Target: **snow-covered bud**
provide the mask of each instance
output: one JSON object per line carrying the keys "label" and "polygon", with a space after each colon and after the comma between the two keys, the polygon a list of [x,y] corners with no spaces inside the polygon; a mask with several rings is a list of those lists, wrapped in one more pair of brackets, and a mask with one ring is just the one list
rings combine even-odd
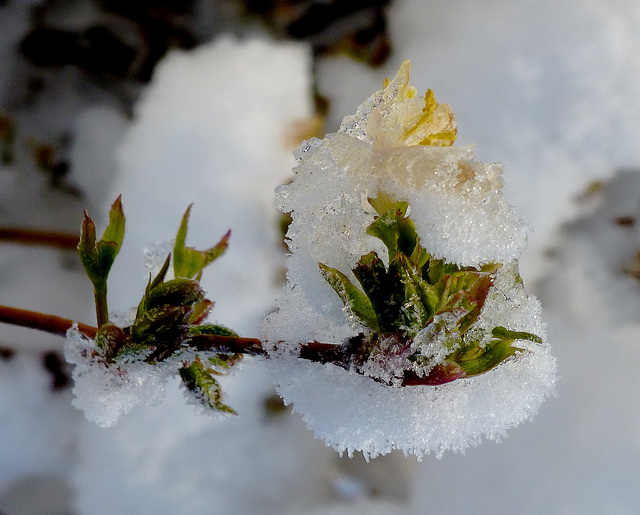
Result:
{"label": "snow-covered bud", "polygon": [[109,321],[106,309],[106,282],[109,270],[121,245],[124,234],[124,217],[119,197],[111,209],[109,225],[102,239],[96,243],[96,230],[92,220],[85,214],[79,248],[82,262],[96,290],[96,302],[101,301],[104,313],[94,341],[88,338],[75,327],[68,331],[65,352],[67,361],[76,365],[73,373],[75,398],[74,405],[85,412],[87,418],[102,426],[110,426],[136,405],[161,402],[166,381],[172,376],[180,375],[191,402],[210,411],[235,414],[233,409],[224,404],[221,390],[216,377],[228,373],[232,366],[242,359],[242,355],[228,349],[206,346],[208,336],[238,337],[236,333],[223,326],[203,324],[214,303],[207,299],[199,281],[203,270],[227,249],[230,233],[225,234],[217,244],[205,251],[199,251],[185,245],[190,207],[185,212],[176,237],[173,258],[174,279],[166,279],[172,260],[169,254],[155,276],[151,276],[133,318],[119,326]]}
{"label": "snow-covered bud", "polygon": [[[531,416],[554,388],[556,365],[546,341],[538,300],[526,294],[516,262],[525,247],[528,228],[503,198],[502,166],[475,161],[473,147],[453,147],[458,130],[450,106],[438,103],[430,89],[422,99],[409,83],[409,61],[402,64],[397,76],[360,106],[355,115],[345,118],[338,133],[305,142],[298,151],[294,182],[277,190],[277,207],[293,216],[286,239],[292,254],[288,258],[288,286],[275,312],[266,318],[261,335],[270,353],[282,397],[299,411],[316,434],[340,452],[359,450],[369,457],[397,448],[416,454],[461,450],[485,437],[498,438],[510,427]],[[335,345],[334,360],[309,361],[310,341]]]}

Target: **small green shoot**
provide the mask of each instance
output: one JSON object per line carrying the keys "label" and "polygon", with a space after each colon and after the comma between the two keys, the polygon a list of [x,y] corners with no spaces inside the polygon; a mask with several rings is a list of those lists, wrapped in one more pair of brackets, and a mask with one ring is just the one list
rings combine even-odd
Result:
{"label": "small green shoot", "polygon": [[100,327],[109,322],[107,298],[107,278],[115,259],[121,248],[125,231],[125,220],[120,195],[111,207],[109,215],[109,222],[100,241],[96,242],[96,226],[85,210],[81,231],[80,240],[78,248],[81,262],[94,287],[94,292],[96,307],[97,326]]}
{"label": "small green shoot", "polygon": [[221,412],[237,415],[237,412],[222,401],[222,391],[216,377],[221,375],[233,365],[237,355],[232,356],[234,357],[227,356],[223,359],[217,356],[208,360],[208,364],[196,357],[194,361],[186,365],[179,369],[179,373],[187,389],[191,391],[195,391],[198,398],[212,409]]}
{"label": "small green shoot", "polygon": [[[108,225],[101,240],[96,242],[96,228],[92,219],[85,213],[78,249],[83,266],[94,287],[98,328],[95,340],[101,360],[108,366],[115,364],[120,356],[127,355],[131,359],[137,355],[150,366],[191,349],[192,339],[213,336],[237,337],[236,333],[220,325],[201,325],[213,307],[213,302],[205,298],[205,294],[200,285],[203,270],[227,249],[230,231],[215,246],[201,252],[185,245],[190,207],[186,210],[177,234],[173,257],[174,279],[166,279],[172,261],[170,253],[156,276],[150,277],[137,309],[135,318],[131,325],[123,328],[109,322],[107,304],[107,277],[122,244],[125,230],[125,220],[120,196],[111,207]],[[192,362],[187,362],[179,369],[181,378],[188,389],[198,391],[203,402],[214,409],[229,413],[236,412],[222,402],[222,393],[215,377],[223,373],[243,357],[239,354],[222,352],[202,359],[198,354]]]}

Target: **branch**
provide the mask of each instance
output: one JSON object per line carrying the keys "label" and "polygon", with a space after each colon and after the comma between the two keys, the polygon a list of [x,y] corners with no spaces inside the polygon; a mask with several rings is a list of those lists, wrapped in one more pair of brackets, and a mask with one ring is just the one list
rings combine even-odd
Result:
{"label": "branch", "polygon": [[[65,336],[68,329],[74,324],[73,320],[48,314],[0,305],[0,322],[43,331],[58,335]],[[237,353],[241,354],[267,356],[267,352],[263,349],[261,340],[254,338],[238,337],[215,335],[196,335],[188,338],[188,344],[199,350],[214,350],[224,353]],[[311,361],[323,363],[331,363],[348,370],[350,369],[350,355],[344,345],[320,343],[315,341],[306,343],[301,347],[299,357]],[[434,385],[441,384],[438,380],[440,370],[436,368],[428,377],[420,377],[407,372],[402,386],[421,385],[419,384]],[[78,330],[84,335],[90,338],[95,338],[98,328],[76,322],[78,326]]]}
{"label": "branch", "polygon": [[[65,336],[66,332],[74,324],[73,320],[28,310],[0,305],[0,322],[43,331],[62,336]],[[79,332],[93,339],[97,332],[97,328],[86,324],[78,323]]]}
{"label": "branch", "polygon": [[[319,362],[323,364],[330,363],[348,370],[353,370],[353,339],[341,345],[321,343],[315,341],[307,343],[301,346],[299,357],[310,361]],[[402,387],[423,385],[437,386],[451,381],[454,374],[458,378],[464,377],[464,373],[460,374],[459,368],[453,364],[446,362],[434,366],[428,374],[424,376],[419,376],[414,372],[410,370],[405,370],[403,376]],[[374,380],[386,384],[385,382],[374,377],[370,378]],[[357,369],[355,373],[360,373]]]}
{"label": "branch", "polygon": [[49,246],[50,247],[72,250],[77,250],[79,239],[76,235],[44,230],[35,230],[18,228],[4,227],[0,227],[0,242]]}
{"label": "branch", "polygon": [[[64,337],[67,331],[73,324],[77,323],[79,332],[90,338],[95,338],[98,329],[96,327],[81,323],[74,322],[73,320],[61,317],[28,310],[0,305],[0,322],[27,328],[35,329]],[[253,355],[266,355],[266,351],[262,347],[260,339],[212,335],[198,335],[189,338],[189,343],[199,350],[210,350],[214,349],[230,353],[241,353]]]}
{"label": "branch", "polygon": [[189,344],[199,350],[210,350],[214,349],[224,353],[236,353],[254,355],[267,355],[266,351],[262,348],[262,343],[259,339],[253,338],[213,335],[196,335],[188,338]]}

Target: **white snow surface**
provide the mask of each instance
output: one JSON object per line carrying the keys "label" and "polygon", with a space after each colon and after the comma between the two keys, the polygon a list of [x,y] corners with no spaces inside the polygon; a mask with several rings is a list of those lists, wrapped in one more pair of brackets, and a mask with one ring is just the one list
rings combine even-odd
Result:
{"label": "white snow surface", "polygon": [[339,344],[362,329],[344,309],[342,302],[318,271],[318,262],[348,273],[362,256],[373,250],[385,256],[384,245],[365,232],[375,213],[366,203],[383,191],[397,199],[409,201],[410,214],[423,247],[436,257],[465,266],[478,266],[491,262],[503,263],[477,324],[488,333],[497,325],[544,336],[538,300],[527,295],[517,278],[517,260],[526,243],[526,226],[503,199],[500,167],[476,162],[469,147],[403,146],[402,133],[420,117],[424,103],[409,87],[409,65],[404,63],[395,79],[364,102],[354,115],[344,119],[339,133],[301,144],[293,183],[278,188],[277,203],[282,212],[290,212],[293,220],[287,235],[291,255],[287,259],[287,288],[274,313],[267,316],[261,331],[273,361],[280,394],[300,412],[316,435],[340,452],[362,451],[366,457],[386,454],[395,448],[420,457],[431,452],[441,456],[445,450],[461,451],[479,442],[482,436],[495,440],[505,435],[505,430],[534,415],[542,401],[552,393],[557,368],[547,343],[522,346],[526,349],[483,376],[461,380],[444,386],[388,387],[330,364],[307,364],[296,358],[301,344],[310,341]]}
{"label": "white snow surface", "polygon": [[[129,288],[113,289],[110,306],[111,310],[124,312],[137,304],[148,279],[141,250],[149,245],[166,242],[175,237],[182,215],[189,204],[193,204],[186,244],[201,249],[211,247],[231,228],[230,246],[225,254],[206,270],[201,285],[216,304],[210,319],[218,321],[243,335],[254,336],[264,312],[269,310],[277,290],[277,269],[281,266],[280,239],[278,225],[279,213],[273,206],[273,189],[287,177],[293,163],[291,139],[297,124],[312,116],[309,53],[305,46],[293,44],[278,44],[257,38],[239,41],[231,37],[222,37],[212,43],[190,52],[172,52],[156,68],[153,85],[145,91],[137,106],[133,122],[118,150],[118,174],[110,189],[111,194],[103,196],[103,213],[107,213],[109,204],[121,193],[127,222],[126,239],[109,278],[115,283],[131,284]],[[246,291],[251,291],[251,302],[246,302]]]}

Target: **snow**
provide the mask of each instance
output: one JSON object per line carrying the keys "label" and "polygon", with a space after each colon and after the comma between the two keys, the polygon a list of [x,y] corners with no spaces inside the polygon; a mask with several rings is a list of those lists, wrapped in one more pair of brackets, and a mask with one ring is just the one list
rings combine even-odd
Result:
{"label": "snow", "polygon": [[58,474],[62,471],[69,473],[77,457],[73,451],[74,444],[77,434],[78,422],[83,417],[70,406],[71,397],[68,392],[58,393],[51,391],[49,385],[50,377],[39,365],[37,355],[28,354],[16,355],[11,360],[0,360],[0,385],[3,392],[13,391],[13,395],[3,395],[0,405],[0,422],[2,426],[2,433],[6,443],[2,447],[0,466],[0,491],[3,491],[21,476],[36,475],[46,476]]}
{"label": "snow", "polygon": [[[156,406],[164,400],[166,385],[169,380],[178,376],[179,370],[185,362],[193,362],[197,357],[204,360],[209,356],[215,356],[215,353],[185,351],[176,353],[168,359],[156,364],[144,363],[145,353],[133,353],[118,357],[115,362],[107,366],[102,359],[94,341],[82,335],[74,325],[67,333],[65,345],[65,359],[74,366],[72,375],[75,398],[72,403],[76,408],[83,411],[87,419],[104,428],[113,426],[125,415],[139,405]],[[184,389],[186,400],[197,408],[198,412],[218,415],[223,418],[224,414],[205,409],[203,403],[198,401],[195,394]],[[241,367],[233,367],[234,372]]]}
{"label": "snow", "polygon": [[[620,227],[610,220],[636,212],[638,155],[640,12],[636,1],[563,0],[544,6],[532,0],[467,0],[463,2],[395,0],[388,12],[395,53],[382,70],[372,70],[343,57],[325,58],[318,66],[319,90],[332,101],[328,131],[337,132],[341,120],[407,58],[413,61],[413,82],[452,106],[458,120],[458,147],[475,143],[478,160],[503,163],[507,202],[534,228],[519,266],[527,287],[540,298],[560,372],[557,398],[548,399],[533,422],[511,431],[505,440],[418,463],[396,451],[362,465],[360,479],[374,469],[384,474],[383,485],[398,486],[400,493],[374,495],[349,502],[331,492],[331,479],[345,464],[304,429],[300,415],[288,415],[266,424],[260,402],[271,390],[264,366],[254,362],[233,379],[243,393],[236,397],[230,383],[230,402],[241,414],[228,425],[194,415],[174,382],[168,385],[162,407],[137,407],[108,431],[88,422],[71,404],[71,394],[51,394],[38,357],[29,352],[1,364],[2,443],[0,453],[0,508],[18,482],[42,474],[59,478],[68,486],[74,513],[119,512],[162,513],[376,513],[563,513],[635,513],[640,503],[637,394],[638,288],[634,279],[618,272],[634,259],[637,227]],[[230,87],[243,93],[234,101],[223,95],[226,117],[213,116],[208,107],[217,104],[216,82],[206,78],[228,65],[224,52],[211,51],[210,57],[181,67],[171,54],[138,105],[133,123],[101,100],[72,120],[81,140],[72,150],[74,181],[82,184],[90,203],[52,195],[43,178],[21,161],[0,172],[0,216],[5,224],[50,225],[77,231],[83,207],[97,219],[121,191],[131,226],[114,272],[126,293],[112,286],[112,308],[121,312],[136,304],[145,275],[141,248],[172,239],[185,206],[195,201],[191,224],[196,247],[208,246],[226,232],[236,215],[210,215],[200,185],[178,188],[177,174],[203,175],[215,156],[239,173],[269,168],[270,184],[254,183],[253,176],[225,185],[220,201],[266,209],[246,217],[260,221],[273,203],[272,187],[286,180],[293,161],[280,136],[290,126],[287,105],[257,99],[293,80],[286,71],[300,65],[300,81],[308,83],[309,59],[292,57],[267,80],[257,58]],[[62,252],[3,246],[0,273],[2,302],[93,321],[90,285]],[[239,286],[258,261],[234,269],[235,258],[226,259],[229,270],[207,287],[218,304],[212,317],[251,337],[279,291],[280,250],[258,238],[257,253],[270,261],[264,283],[271,293],[258,296],[256,285]],[[14,94],[6,89],[20,72],[10,55],[28,18],[25,2],[11,1],[0,7],[3,64],[0,73],[3,100]],[[244,107],[249,98],[256,100],[251,121],[241,129],[253,134],[240,149],[230,137],[215,146],[208,137],[210,124],[229,126],[248,119]],[[2,343],[33,349],[61,348],[61,340],[2,326]],[[23,156],[30,151],[24,135],[46,132],[60,114],[53,105],[41,130],[35,115],[21,126],[20,147]],[[604,183],[603,195],[575,201],[595,179]],[[168,92],[186,90],[184,103],[172,110],[177,96],[152,94],[169,80]],[[300,324],[315,323],[313,311],[299,312]],[[32,480],[27,491],[31,499],[44,493]],[[227,304],[215,288],[218,283],[234,297]],[[127,173],[126,162],[140,150],[140,161]],[[175,206],[164,216],[162,203],[175,198]],[[221,180],[212,170],[206,176],[211,185]],[[198,121],[183,137],[179,127]],[[128,201],[125,184],[139,192]],[[300,84],[297,93],[308,101],[306,86]],[[143,125],[144,111],[158,112]],[[193,75],[200,88],[187,91]],[[622,168],[630,173],[611,181]],[[325,331],[341,336],[337,326]],[[293,327],[285,339],[296,339]],[[258,228],[260,238],[271,229]]]}

